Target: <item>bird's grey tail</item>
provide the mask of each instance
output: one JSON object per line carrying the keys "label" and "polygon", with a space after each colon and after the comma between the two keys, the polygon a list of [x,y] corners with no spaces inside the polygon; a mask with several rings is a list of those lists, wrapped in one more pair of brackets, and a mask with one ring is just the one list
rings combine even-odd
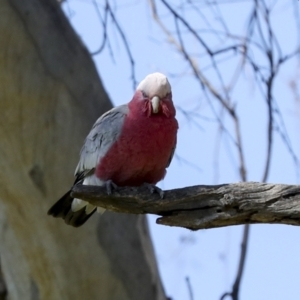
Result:
{"label": "bird's grey tail", "polygon": [[96,209],[90,213],[86,215],[85,207],[75,212],[71,209],[73,199],[75,199],[71,197],[71,190],[64,195],[49,209],[48,214],[48,215],[52,215],[54,217],[60,218],[64,219],[65,223],[72,226],[77,227],[78,227],[84,224],[91,216],[96,210]]}

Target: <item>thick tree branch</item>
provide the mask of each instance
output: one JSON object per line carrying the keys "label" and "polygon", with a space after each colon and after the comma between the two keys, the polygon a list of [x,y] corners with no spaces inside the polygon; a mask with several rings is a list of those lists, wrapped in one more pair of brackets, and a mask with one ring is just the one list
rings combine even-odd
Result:
{"label": "thick tree branch", "polygon": [[107,195],[105,188],[101,187],[76,185],[73,189],[72,196],[85,200],[95,205],[118,212],[138,214],[144,214],[148,213],[162,216],[157,219],[157,223],[166,225],[182,227],[194,230],[244,224],[267,223],[271,223],[295,225],[300,225],[300,185],[269,184],[253,182],[244,183],[226,184],[214,186],[207,186],[203,185],[165,191],[164,199],[159,199],[159,196],[154,194],[150,195],[147,187],[133,188],[120,188],[112,195]]}

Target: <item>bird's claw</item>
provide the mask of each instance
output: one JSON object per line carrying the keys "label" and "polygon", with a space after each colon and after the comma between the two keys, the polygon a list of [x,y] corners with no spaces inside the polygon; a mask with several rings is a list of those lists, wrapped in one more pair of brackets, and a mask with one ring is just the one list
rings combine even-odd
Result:
{"label": "bird's claw", "polygon": [[117,190],[118,186],[111,180],[107,180],[105,183],[106,190],[108,195],[111,195],[112,194],[113,190]]}
{"label": "bird's claw", "polygon": [[164,195],[164,194],[163,190],[156,186],[157,185],[146,183],[144,183],[144,184],[149,190],[151,194],[156,193],[158,193],[159,194],[161,199],[163,199]]}

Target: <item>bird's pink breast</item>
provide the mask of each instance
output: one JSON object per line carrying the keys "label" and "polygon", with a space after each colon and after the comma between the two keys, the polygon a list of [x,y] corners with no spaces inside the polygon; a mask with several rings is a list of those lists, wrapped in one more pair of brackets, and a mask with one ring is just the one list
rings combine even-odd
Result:
{"label": "bird's pink breast", "polygon": [[168,118],[163,115],[154,115],[150,117],[143,115],[137,116],[128,116],[125,118],[122,131],[117,141],[112,146],[107,153],[101,160],[96,169],[96,176],[102,180],[111,180],[116,184],[120,186],[138,186],[145,182],[155,184],[159,181],[164,178],[166,172],[166,168],[173,149],[176,143],[176,137],[178,126],[175,116]]}

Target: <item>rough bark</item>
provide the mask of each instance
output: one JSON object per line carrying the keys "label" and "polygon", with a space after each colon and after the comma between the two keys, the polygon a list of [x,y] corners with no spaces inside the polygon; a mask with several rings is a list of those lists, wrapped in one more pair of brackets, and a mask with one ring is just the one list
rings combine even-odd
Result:
{"label": "rough bark", "polygon": [[300,186],[296,185],[272,184],[249,182],[243,183],[227,184],[212,186],[195,186],[165,191],[163,200],[157,195],[151,195],[146,187],[136,188],[120,188],[112,195],[108,196],[104,188],[78,185],[73,188],[73,195],[100,207],[119,212],[138,214],[144,214],[148,213],[163,216],[157,219],[157,223],[172,226],[184,227],[192,230],[213,228],[234,225],[264,223],[272,223],[294,225],[300,225]]}
{"label": "rough bark", "polygon": [[1,267],[9,299],[138,299],[165,299],[158,273],[145,217],[106,213],[97,225],[98,217],[93,217],[83,228],[75,229],[66,225],[61,221],[47,216],[47,210],[66,190],[73,182],[73,171],[77,163],[80,148],[94,121],[111,106],[89,54],[54,0],[0,0],[0,157],[0,242]]}

